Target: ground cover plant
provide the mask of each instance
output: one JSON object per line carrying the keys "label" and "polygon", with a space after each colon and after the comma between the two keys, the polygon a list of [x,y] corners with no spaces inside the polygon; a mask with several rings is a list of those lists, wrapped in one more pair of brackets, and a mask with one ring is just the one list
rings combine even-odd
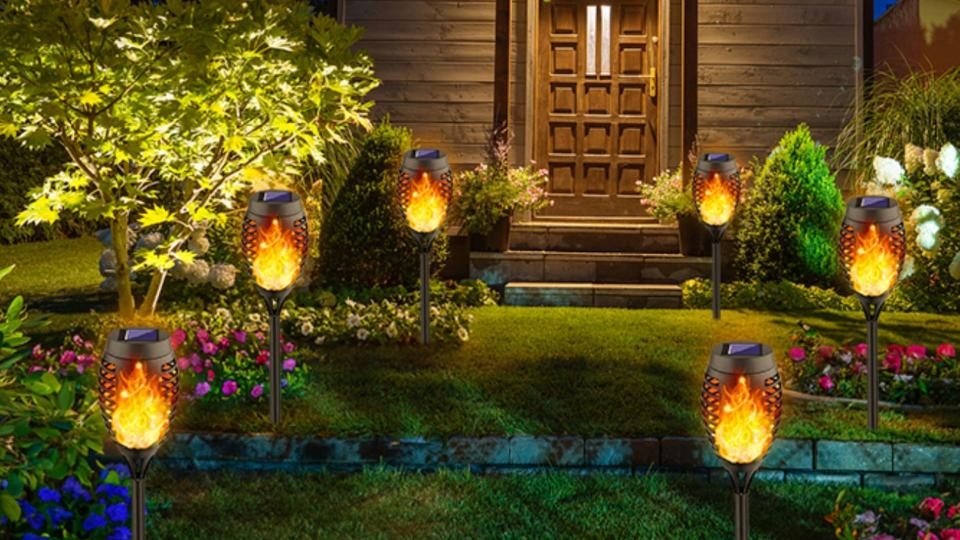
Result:
{"label": "ground cover plant", "polygon": [[870,538],[874,540],[918,539],[923,540],[960,540],[960,503],[952,493],[940,494],[923,498],[907,510],[900,508],[885,508],[874,501],[866,500],[861,494],[841,492],[837,499],[834,511],[828,516],[828,520],[836,526],[836,538],[843,540],[852,540],[858,538]]}

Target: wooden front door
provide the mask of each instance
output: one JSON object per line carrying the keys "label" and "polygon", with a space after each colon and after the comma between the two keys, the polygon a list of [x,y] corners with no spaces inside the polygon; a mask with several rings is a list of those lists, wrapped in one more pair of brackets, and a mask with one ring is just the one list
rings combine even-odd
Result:
{"label": "wooden front door", "polygon": [[647,181],[657,173],[656,78],[660,72],[656,50],[658,27],[658,0],[553,0],[540,3],[536,105],[536,160],[550,171],[549,193],[555,204],[540,214],[546,216],[583,216],[632,217],[645,215],[636,192],[637,182]]}

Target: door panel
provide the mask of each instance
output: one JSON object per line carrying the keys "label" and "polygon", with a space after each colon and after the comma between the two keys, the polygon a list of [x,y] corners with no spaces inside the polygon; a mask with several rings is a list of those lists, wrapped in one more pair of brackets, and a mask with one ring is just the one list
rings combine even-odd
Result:
{"label": "door panel", "polygon": [[551,172],[551,181],[548,189],[555,205],[540,213],[546,216],[645,216],[635,190],[637,181],[648,181],[658,170],[656,144],[656,99],[650,92],[654,68],[658,72],[656,45],[658,27],[657,0],[607,0],[605,4],[597,0],[554,0],[541,3],[538,45],[539,54],[536,108],[536,160]]}

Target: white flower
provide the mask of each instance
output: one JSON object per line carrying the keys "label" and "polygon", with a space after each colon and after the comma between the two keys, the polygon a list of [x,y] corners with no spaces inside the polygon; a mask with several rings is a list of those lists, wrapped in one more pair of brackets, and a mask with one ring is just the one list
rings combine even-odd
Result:
{"label": "white flower", "polygon": [[938,169],[949,178],[954,178],[957,173],[959,163],[958,162],[958,149],[948,142],[940,149],[940,153],[935,162]]}
{"label": "white flower", "polygon": [[958,252],[953,258],[949,266],[949,273],[951,277],[957,280],[960,280],[960,252]]}
{"label": "white flower", "polygon": [[308,321],[301,323],[300,330],[302,335],[307,336],[313,332],[314,328],[312,323]]}
{"label": "white flower", "polygon": [[208,278],[210,284],[217,289],[225,290],[234,287],[237,270],[232,264],[226,263],[218,263],[210,267]]}
{"label": "white flower", "polygon": [[227,309],[223,307],[218,307],[215,312],[215,313],[219,318],[224,319],[231,319],[231,312]]}
{"label": "white flower", "polygon": [[935,251],[939,246],[939,235],[923,231],[918,233],[916,241],[919,247],[926,251]]}
{"label": "white flower", "polygon": [[899,374],[895,374],[894,379],[900,382],[907,383],[911,382],[913,380],[913,376],[911,375]]}
{"label": "white flower", "polygon": [[389,326],[387,327],[385,331],[386,335],[392,339],[397,337],[398,333],[398,331],[395,322],[391,322]]}
{"label": "white flower", "polygon": [[350,313],[347,318],[347,322],[348,326],[352,327],[356,327],[360,325],[361,320],[359,316],[353,313]]}
{"label": "white flower", "polygon": [[920,205],[911,214],[910,219],[915,225],[917,232],[917,244],[923,249],[927,251],[935,250],[939,245],[939,234],[943,226],[943,220],[940,210],[930,205]]}
{"label": "white flower", "polygon": [[904,263],[899,277],[900,280],[908,279],[915,271],[915,259],[911,254],[905,257]]}
{"label": "white flower", "polygon": [[248,319],[252,322],[256,323],[260,323],[261,321],[261,317],[259,313],[251,313],[249,314],[248,315]]}
{"label": "white flower", "polygon": [[873,163],[876,182],[881,185],[886,186],[894,186],[900,183],[905,173],[904,168],[896,159],[879,156],[875,156]]}
{"label": "white flower", "polygon": [[912,144],[908,144],[905,146],[904,157],[904,164],[908,173],[912,173],[919,169],[923,164],[923,148]]}
{"label": "white flower", "polygon": [[201,259],[197,259],[189,263],[184,265],[184,270],[187,281],[193,284],[202,284],[207,282],[210,271],[210,267],[208,263]]}
{"label": "white flower", "polygon": [[321,335],[322,336],[318,336],[314,341],[315,344],[319,346],[319,345],[323,345],[325,341],[325,336]]}
{"label": "white flower", "polygon": [[357,339],[361,341],[365,341],[369,335],[369,331],[363,328],[361,328],[357,330],[356,335]]}
{"label": "white flower", "polygon": [[463,327],[462,326],[458,329],[457,333],[459,338],[461,342],[467,342],[469,339],[469,334],[467,330]]}

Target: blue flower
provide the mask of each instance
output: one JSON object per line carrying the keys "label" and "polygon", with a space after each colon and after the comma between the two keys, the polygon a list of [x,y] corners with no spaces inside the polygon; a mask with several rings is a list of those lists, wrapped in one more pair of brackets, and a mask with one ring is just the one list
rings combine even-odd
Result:
{"label": "blue flower", "polygon": [[91,500],[91,496],[75,477],[71,476],[64,481],[62,488],[63,493],[75,499],[82,499],[89,502]]}
{"label": "blue flower", "polygon": [[128,512],[127,505],[121,502],[108,506],[105,511],[106,516],[113,522],[122,523],[126,522],[128,518]]}
{"label": "blue flower", "polygon": [[122,485],[104,483],[99,485],[96,490],[96,495],[101,495],[107,498],[120,497],[126,497],[128,492],[127,488]]}
{"label": "blue flower", "polygon": [[19,503],[22,513],[30,527],[35,530],[39,530],[43,526],[44,516],[38,512],[35,507],[25,500],[20,500]]}
{"label": "blue flower", "polygon": [[119,476],[121,480],[129,478],[129,470],[126,465],[122,464],[117,464],[113,465],[109,465],[100,471],[100,479],[105,480],[111,471],[115,471]]}
{"label": "blue flower", "polygon": [[85,531],[91,531],[91,530],[105,526],[107,523],[106,519],[100,514],[93,513],[86,518],[83,523],[83,527]]}
{"label": "blue flower", "polygon": [[52,526],[56,527],[62,522],[72,517],[73,513],[59,506],[54,506],[48,510],[48,516],[50,520]]}
{"label": "blue flower", "polygon": [[22,536],[22,540],[44,540],[43,537],[27,532],[29,533],[26,533]]}
{"label": "blue flower", "polygon": [[38,491],[38,496],[41,501],[45,503],[51,503],[49,502],[58,503],[61,501],[61,495],[57,490],[46,487],[41,487]]}
{"label": "blue flower", "polygon": [[121,526],[113,530],[110,535],[107,536],[106,540],[131,540],[132,536],[130,529]]}

